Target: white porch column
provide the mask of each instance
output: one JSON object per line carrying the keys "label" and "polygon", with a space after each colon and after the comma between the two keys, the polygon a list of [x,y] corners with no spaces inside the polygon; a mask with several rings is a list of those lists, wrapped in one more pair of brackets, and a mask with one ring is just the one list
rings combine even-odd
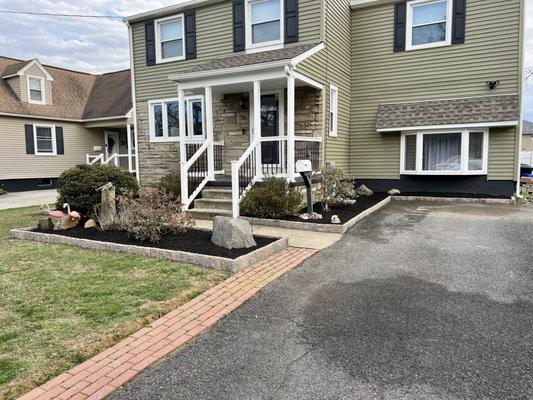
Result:
{"label": "white porch column", "polygon": [[127,143],[128,163],[128,169],[130,173],[132,170],[132,156],[131,152],[132,148],[131,143],[131,125],[128,121],[127,124],[126,128],[127,134]]}
{"label": "white porch column", "polygon": [[293,181],[294,179],[295,157],[295,80],[291,73],[287,78],[287,174],[288,180]]}
{"label": "white porch column", "polygon": [[209,142],[209,146],[207,150],[208,160],[208,180],[214,180],[214,170],[215,172],[214,163],[214,143],[213,120],[212,93],[211,87],[205,87],[205,108],[206,130],[207,141]]}
{"label": "white porch column", "polygon": [[185,101],[184,90],[178,87],[178,99],[179,115],[180,153],[180,165],[181,187],[181,199],[183,204],[188,204],[188,183],[186,167],[186,161],[187,163],[186,154],[186,122]]}
{"label": "white porch column", "polygon": [[253,140],[258,140],[258,144],[256,147],[256,161],[255,166],[256,170],[255,177],[260,180],[263,177],[262,170],[261,137],[261,81],[254,81],[253,86],[253,132]]}

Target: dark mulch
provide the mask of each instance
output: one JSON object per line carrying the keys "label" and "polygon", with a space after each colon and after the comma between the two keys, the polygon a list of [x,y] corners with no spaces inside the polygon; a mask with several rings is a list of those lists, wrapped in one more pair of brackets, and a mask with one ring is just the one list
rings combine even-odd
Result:
{"label": "dark mulch", "polygon": [[94,228],[86,229],[80,226],[67,231],[59,231],[49,232],[55,234],[83,239],[129,245],[133,245],[194,253],[215,256],[232,259],[235,259],[267,245],[278,239],[258,236],[254,236],[257,246],[249,249],[228,249],[217,246],[211,242],[211,232],[197,229],[189,229],[185,235],[165,235],[160,241],[155,243],[148,242],[139,242],[129,238],[128,234],[124,231],[101,231]]}
{"label": "dark mulch", "polygon": [[[331,224],[331,218],[334,214],[338,216],[342,225],[366,210],[372,207],[383,200],[388,197],[388,193],[375,193],[370,196],[361,196],[356,199],[356,203],[352,205],[340,205],[331,207],[331,211],[324,212],[320,203],[314,204],[314,211],[322,215],[323,218],[319,220],[303,220],[295,216],[288,216],[283,220],[323,224]],[[305,208],[301,213],[308,212]]]}
{"label": "dark mulch", "polygon": [[401,191],[401,196],[408,196],[427,197],[431,197],[454,198],[471,198],[494,199],[509,199],[511,196],[507,196],[484,194],[467,193],[463,193],[429,192],[405,192]]}

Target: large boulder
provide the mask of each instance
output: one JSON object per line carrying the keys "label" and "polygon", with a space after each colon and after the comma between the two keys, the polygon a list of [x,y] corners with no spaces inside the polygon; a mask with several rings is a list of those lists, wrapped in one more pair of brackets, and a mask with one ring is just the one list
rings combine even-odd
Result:
{"label": "large boulder", "polygon": [[230,249],[237,249],[254,247],[257,245],[254,239],[251,226],[248,221],[232,218],[220,216],[216,216],[213,221],[213,231],[211,241],[218,246]]}
{"label": "large boulder", "polygon": [[356,189],[356,193],[361,196],[369,196],[373,195],[373,191],[365,185],[363,184]]}
{"label": "large boulder", "polygon": [[400,195],[401,192],[397,189],[391,189],[387,192],[389,196],[393,196]]}

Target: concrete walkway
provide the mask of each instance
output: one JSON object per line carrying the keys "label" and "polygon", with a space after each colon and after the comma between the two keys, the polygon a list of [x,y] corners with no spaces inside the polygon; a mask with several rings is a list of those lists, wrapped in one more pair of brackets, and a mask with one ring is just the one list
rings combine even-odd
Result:
{"label": "concrete walkway", "polygon": [[475,400],[528,399],[533,389],[531,331],[533,324],[533,281],[530,276],[533,265],[533,207],[451,203],[393,202],[357,225],[332,246],[320,252],[266,288],[257,296],[220,322],[210,331],[136,378],[112,396],[113,400],[192,399],[201,400],[370,399],[393,400]]}
{"label": "concrete walkway", "polygon": [[[289,246],[294,247],[315,249],[316,250],[321,250],[330,246],[341,238],[342,234],[319,232],[296,230],[283,228],[253,225],[253,234],[258,235],[277,237],[287,237],[289,240]],[[196,220],[196,226],[203,229],[208,229],[212,230],[213,223],[209,220]]]}
{"label": "concrete walkway", "polygon": [[45,203],[50,204],[52,208],[59,195],[55,189],[50,190],[43,190],[19,192],[8,193],[0,196],[0,210],[16,208],[37,205],[41,205]]}

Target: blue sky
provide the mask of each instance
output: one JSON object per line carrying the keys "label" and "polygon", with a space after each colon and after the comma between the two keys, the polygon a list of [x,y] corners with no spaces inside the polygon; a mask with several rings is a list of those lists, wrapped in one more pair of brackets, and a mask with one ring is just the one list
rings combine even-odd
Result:
{"label": "blue sky", "polygon": [[[90,72],[105,72],[128,68],[129,64],[127,33],[126,27],[121,20],[58,18],[0,14],[0,54],[17,58],[26,59],[37,57],[43,63]],[[0,10],[36,11],[54,13],[112,15],[129,15],[164,6],[178,3],[183,0],[84,0],[72,1],[50,0],[0,0]],[[526,0],[527,27],[526,38],[526,65],[533,66],[533,0]],[[533,77],[526,92],[525,117],[533,122]]]}

